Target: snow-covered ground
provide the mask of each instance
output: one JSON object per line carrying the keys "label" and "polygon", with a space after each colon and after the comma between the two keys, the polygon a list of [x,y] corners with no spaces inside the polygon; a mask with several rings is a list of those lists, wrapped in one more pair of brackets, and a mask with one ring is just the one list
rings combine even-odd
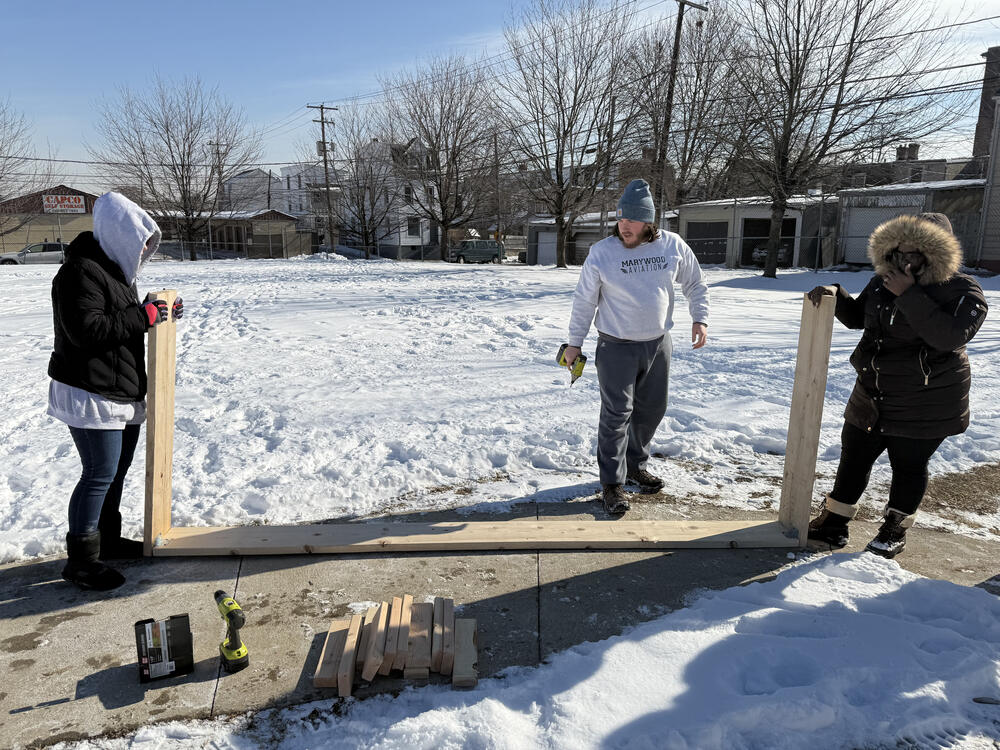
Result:
{"label": "snow-covered ground", "polygon": [[[140,275],[140,291],[176,287],[184,297],[187,315],[179,325],[173,503],[174,525],[276,524],[455,507],[503,510],[518,500],[560,501],[598,490],[595,447],[599,394],[592,364],[572,388],[553,358],[564,339],[578,268],[399,263],[315,256],[286,261],[153,262]],[[655,469],[667,477],[669,494],[695,501],[757,510],[778,506],[802,297],[815,284],[838,282],[855,294],[866,284],[869,273],[790,271],[766,280],[756,272],[708,268],[712,310],[707,348],[690,350],[690,320],[683,302],[677,306],[668,414],[654,440]],[[66,427],[46,416],[47,364],[52,339],[49,288],[56,266],[2,268],[3,302],[0,312],[0,380],[4,385],[4,406],[0,414],[0,563],[60,553],[64,550],[67,499],[78,476],[78,459]],[[971,429],[945,442],[930,464],[933,475],[1000,461],[1000,328],[1000,277],[982,279],[993,312],[969,348],[974,370]],[[838,458],[841,417],[854,377],[847,358],[860,335],[836,323],[820,448],[818,494],[830,487]],[[128,479],[123,509],[127,531],[140,533],[144,453],[140,450]],[[925,514],[921,522],[981,535],[1000,524],[996,517],[968,516],[966,524]],[[868,506],[881,508],[888,473],[884,457],[874,473]],[[593,333],[584,350],[593,352]]]}
{"label": "snow-covered ground", "polygon": [[[521,499],[555,502],[597,490],[594,449],[599,396],[592,366],[572,388],[553,357],[563,339],[578,269],[370,262],[312,256],[292,261],[158,263],[144,269],[139,289],[178,288],[188,311],[179,328],[173,511],[178,525],[291,522],[445,508],[503,509]],[[805,556],[772,581],[713,593],[615,638],[570,648],[537,669],[513,669],[467,693],[432,686],[330,708],[330,701],[213,722],[176,722],[147,727],[128,737],[83,743],[80,748],[568,748],[987,748],[1000,738],[1000,706],[973,698],[1000,699],[1000,601],[984,590],[922,579],[879,557],[865,555]],[[751,271],[706,270],[713,305],[708,348],[690,351],[687,310],[678,307],[668,415],[655,439],[656,470],[668,477],[669,493],[693,501],[749,509],[777,507],[803,291],[837,281],[856,294],[869,274],[789,271],[770,281]],[[0,370],[6,401],[0,416],[0,561],[62,553],[67,499],[79,469],[67,429],[44,415],[51,334],[49,286],[55,267],[1,269]],[[973,427],[964,435],[947,440],[931,462],[932,474],[958,472],[1000,460],[1000,335],[995,320],[1000,304],[1000,278],[982,279],[993,313],[971,346]],[[818,494],[835,472],[842,412],[854,378],[847,359],[859,335],[836,324],[820,450]],[[126,486],[126,527],[137,534],[142,521],[142,450]],[[920,523],[985,535],[999,519],[970,513],[962,521],[923,514]],[[889,471],[883,462],[875,470],[867,504],[880,507]]]}

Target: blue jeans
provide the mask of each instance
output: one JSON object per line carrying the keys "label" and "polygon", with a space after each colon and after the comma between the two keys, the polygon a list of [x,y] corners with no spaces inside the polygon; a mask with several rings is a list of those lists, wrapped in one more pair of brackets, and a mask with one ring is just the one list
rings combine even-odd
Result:
{"label": "blue jeans", "polygon": [[110,519],[120,528],[120,516],[119,511],[124,480],[133,459],[139,436],[140,425],[128,425],[122,430],[85,429],[69,427],[73,439],[81,459],[83,473],[71,496],[69,504],[69,533],[73,535],[86,535],[94,533]]}

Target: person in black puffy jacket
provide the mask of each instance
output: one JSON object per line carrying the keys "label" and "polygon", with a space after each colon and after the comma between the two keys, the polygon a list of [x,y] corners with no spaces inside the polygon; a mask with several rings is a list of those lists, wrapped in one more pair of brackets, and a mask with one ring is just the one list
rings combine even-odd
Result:
{"label": "person in black puffy jacket", "polygon": [[866,550],[890,558],[904,550],[906,529],[911,526],[928,485],[928,461],[946,437],[964,432],[969,424],[969,394],[971,371],[965,347],[982,325],[988,309],[981,287],[972,277],[959,272],[963,252],[946,216],[939,213],[899,216],[878,226],[869,239],[868,254],[876,273],[856,300],[840,287],[816,287],[808,295],[815,305],[824,294],[836,294],[836,318],[848,328],[863,329],[863,335],[850,359],[858,375],[845,411],[840,462],[832,491],[826,497],[823,512],[809,524],[809,538],[842,548],[848,541],[847,523],[856,515],[858,501],[867,486],[872,466],[883,451],[887,451],[893,474],[882,526]]}
{"label": "person in black puffy jacket", "polygon": [[[125,476],[131,464],[145,413],[146,378],[145,365],[145,332],[168,317],[165,301],[139,301],[135,281],[140,268],[158,249],[161,233],[156,223],[143,209],[118,193],[104,193],[94,204],[94,232],[81,232],[68,247],[66,260],[52,280],[54,347],[48,367],[50,381],[48,414],[67,424],[82,461],[82,474],[69,500],[69,528],[66,539],[68,561],[61,575],[84,589],[110,590],[124,583],[124,577],[101,560],[141,557],[143,543],[122,538],[120,506]],[[184,307],[178,298],[173,310],[174,318],[181,317]]]}

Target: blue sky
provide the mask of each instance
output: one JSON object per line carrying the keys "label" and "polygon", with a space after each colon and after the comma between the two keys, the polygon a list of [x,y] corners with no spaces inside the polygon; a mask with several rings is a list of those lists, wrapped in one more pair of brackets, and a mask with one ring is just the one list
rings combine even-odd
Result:
{"label": "blue sky", "polygon": [[261,126],[283,125],[271,132],[266,158],[274,161],[295,159],[294,142],[308,139],[308,127],[296,127],[316,116],[304,106],[377,90],[377,76],[421,61],[437,51],[475,56],[499,43],[510,6],[505,2],[377,0],[373,2],[290,0],[283,2],[200,0],[174,0],[154,4],[144,0],[53,3],[1,1],[0,22],[5,31],[0,50],[0,98],[6,98],[34,124],[40,150],[51,144],[61,159],[88,159],[83,142],[93,142],[97,103],[101,98],[114,98],[118,87],[142,88],[157,74],[172,78],[197,74],[206,84],[217,85],[229,100],[243,107],[250,121]]}
{"label": "blue sky", "polygon": [[[0,0],[0,21],[5,32],[0,49],[0,98],[6,98],[34,124],[39,152],[53,150],[60,159],[88,159],[85,143],[94,143],[98,101],[115,97],[119,85],[141,90],[157,74],[174,79],[197,74],[207,85],[218,85],[224,96],[244,109],[250,123],[269,129],[264,160],[274,162],[298,159],[296,144],[311,140],[307,103],[329,102],[378,90],[377,76],[416,65],[437,53],[491,54],[501,49],[503,28],[512,13],[509,0],[437,0],[421,3],[400,0],[352,1],[287,0],[283,2],[203,0],[176,0],[155,4],[144,0],[53,3]],[[1000,24],[995,21],[955,38],[960,59],[973,62],[988,46],[1000,44]],[[916,5],[937,6],[953,12],[962,4],[971,18],[997,14],[992,0],[920,0]],[[675,4],[670,0],[641,0],[648,13],[673,15]],[[69,178],[84,167],[64,167]]]}

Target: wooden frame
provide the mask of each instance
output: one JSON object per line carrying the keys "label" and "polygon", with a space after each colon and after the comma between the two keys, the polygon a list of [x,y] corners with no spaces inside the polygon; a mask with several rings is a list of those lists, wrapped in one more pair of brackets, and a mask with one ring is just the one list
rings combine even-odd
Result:
{"label": "wooden frame", "polygon": [[[826,295],[817,308],[804,295],[779,513],[776,521],[570,521],[521,519],[499,522],[398,523],[388,522],[230,527],[171,527],[176,325],[172,319],[158,325],[149,332],[144,554],[157,556],[396,552],[482,550],[804,547],[811,504],[830,349],[835,298]],[[151,295],[172,305],[177,292],[166,290]]]}

